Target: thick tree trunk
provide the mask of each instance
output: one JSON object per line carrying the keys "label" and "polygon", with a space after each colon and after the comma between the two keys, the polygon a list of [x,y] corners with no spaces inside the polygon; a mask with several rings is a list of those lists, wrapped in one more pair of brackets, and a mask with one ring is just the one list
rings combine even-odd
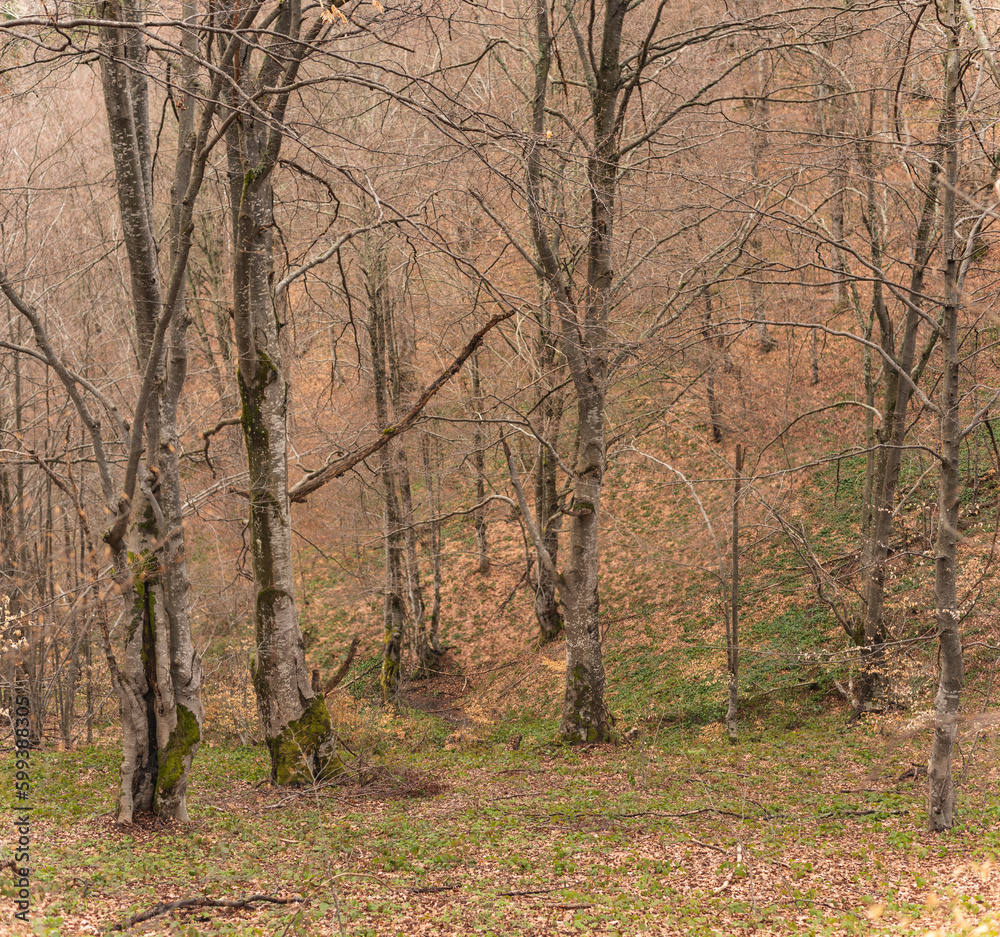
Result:
{"label": "thick tree trunk", "polygon": [[[139,31],[102,30],[102,75],[118,196],[129,263],[136,328],[139,374],[155,367],[159,377],[150,394],[142,424],[132,431],[145,434],[146,462],[135,508],[131,573],[127,575],[121,550],[113,542],[121,582],[131,613],[119,684],[123,729],[123,754],[117,812],[118,822],[129,823],[137,811],[153,811],[170,818],[187,820],[185,796],[191,763],[199,743],[203,712],[200,699],[200,660],[191,641],[187,570],[184,557],[177,408],[185,377],[183,288],[174,292],[172,325],[173,349],[166,368],[156,359],[155,335],[165,301],[160,279],[152,202],[152,161],[143,42]],[[179,143],[170,217],[170,258],[173,277],[182,285],[187,251],[181,241],[189,235],[183,199],[190,193],[195,142],[193,107],[180,110]],[[192,33],[181,40],[188,55],[179,68],[184,91],[190,94],[196,79],[197,40]],[[128,21],[140,20],[139,12],[127,4],[107,4],[106,15]],[[194,16],[193,4],[184,3],[186,14]]]}
{"label": "thick tree trunk", "polygon": [[[552,46],[547,5],[537,0],[535,11],[537,51],[530,137],[526,155],[527,206],[539,268],[555,307],[561,348],[571,376],[577,404],[577,442],[573,471],[574,491],[568,560],[559,585],[563,604],[566,641],[566,684],[561,727],[563,737],[573,742],[604,741],[612,736],[611,720],[604,701],[605,681],[599,622],[600,504],[606,463],[605,422],[608,358],[608,324],[613,288],[612,238],[619,157],[616,147],[617,100],[621,89],[620,47],[627,4],[608,3],[603,10],[599,60],[588,63],[588,89],[593,120],[592,145],[587,164],[590,216],[587,228],[587,270],[583,300],[576,301],[558,255],[558,238],[550,238],[542,192],[542,141],[544,137],[547,86],[552,60]],[[552,573],[557,572],[532,521],[538,555],[546,557]]]}
{"label": "thick tree trunk", "polygon": [[566,686],[561,727],[563,738],[578,742],[600,742],[611,737],[611,725],[604,700],[605,680],[599,623],[599,578],[600,560],[599,521],[604,469],[604,396],[596,387],[591,395],[583,396],[578,405],[578,424],[579,444],[573,500],[569,555],[565,577],[567,589],[564,593],[566,648]]}
{"label": "thick tree trunk", "polygon": [[[145,112],[145,89],[142,73],[145,55],[139,38],[130,31],[103,31],[102,80],[125,246],[129,261],[136,332],[139,373],[143,372],[148,362],[162,299],[150,200],[149,164],[142,161],[149,147],[142,118]],[[120,554],[116,560],[130,617],[121,666],[122,691],[119,699],[123,729],[123,752],[117,810],[118,823],[131,823],[135,812],[152,811],[158,770],[155,695],[153,689],[156,670],[155,625],[156,561],[151,557],[156,548],[156,516],[144,493],[132,515],[143,519],[136,529],[133,555],[137,557],[130,575],[125,572],[126,558]],[[134,429],[146,434],[147,450],[155,466],[159,423],[156,391],[149,400],[145,425]],[[116,4],[106,4],[106,16],[127,21],[137,19],[135,11]]]}
{"label": "thick tree trunk", "polygon": [[[282,368],[278,322],[271,294],[274,219],[271,175],[278,153],[264,118],[245,114],[228,130],[227,143],[235,252],[233,268],[234,317],[243,432],[248,458],[250,502],[249,533],[256,594],[254,617],[256,657],[251,671],[271,762],[271,779],[279,784],[308,783],[324,779],[339,769],[332,729],[324,698],[313,693],[294,597],[290,505],[287,493],[287,384]],[[283,11],[276,28],[280,33],[288,29],[291,11]],[[277,80],[266,64],[257,77],[260,83]]]}

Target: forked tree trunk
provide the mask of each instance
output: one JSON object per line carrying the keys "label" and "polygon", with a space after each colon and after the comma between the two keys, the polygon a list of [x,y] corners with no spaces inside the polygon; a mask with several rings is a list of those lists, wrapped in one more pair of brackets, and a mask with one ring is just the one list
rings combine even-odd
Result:
{"label": "forked tree trunk", "polygon": [[[918,381],[937,335],[932,335],[929,346],[917,361],[916,349],[922,317],[925,273],[934,249],[934,223],[937,212],[943,147],[938,145],[937,159],[931,163],[921,215],[917,228],[902,339],[897,349],[894,326],[881,302],[882,292],[879,284],[875,291],[875,317],[879,324],[881,346],[899,368],[885,368],[885,394],[878,429],[873,428],[877,450],[872,456],[871,483],[867,487],[867,522],[864,528],[862,593],[865,599],[863,626],[863,645],[865,669],[858,687],[861,705],[869,703],[883,684],[884,656],[882,649],[888,630],[885,620],[885,586],[898,485],[912,388]],[[881,237],[875,233],[872,240],[877,244]],[[880,251],[873,251],[874,256],[881,258]]]}
{"label": "forked tree trunk", "polygon": [[613,289],[612,243],[619,161],[616,120],[622,78],[620,58],[623,25],[628,8],[623,2],[604,5],[599,62],[588,74],[588,91],[593,123],[587,174],[590,215],[587,227],[586,282],[582,298],[575,298],[558,253],[559,239],[551,235],[544,201],[541,141],[545,139],[546,99],[553,54],[548,8],[543,0],[537,0],[535,10],[537,52],[530,135],[526,156],[527,207],[539,270],[554,304],[561,349],[566,359],[576,400],[577,441],[573,467],[573,498],[568,512],[572,518],[565,570],[560,574],[548,553],[519,491],[520,508],[540,556],[556,578],[562,603],[566,644],[566,681],[560,734],[570,742],[600,742],[612,737],[611,720],[604,699],[605,681],[599,621],[600,525],[601,498],[606,464],[605,415],[609,354],[608,325]]}
{"label": "forked tree trunk", "polygon": [[[190,208],[193,162],[195,144],[194,107],[179,110],[179,142],[170,213],[170,246],[171,282],[182,284],[173,295],[171,352],[165,364],[155,359],[154,336],[166,303],[159,272],[152,200],[152,160],[143,40],[136,30],[102,29],[102,75],[118,195],[131,277],[140,375],[155,367],[160,377],[150,395],[140,431],[145,430],[146,457],[139,497],[135,499],[132,573],[127,575],[122,550],[113,543],[121,583],[131,610],[118,686],[123,725],[123,755],[117,809],[118,822],[130,823],[135,813],[152,810],[165,817],[187,821],[186,792],[191,764],[199,745],[203,711],[200,699],[201,665],[191,639],[187,571],[184,556],[177,409],[186,371],[183,283]],[[183,94],[191,94],[196,78],[197,39],[186,33],[181,41],[186,54],[179,69]],[[108,17],[139,21],[140,13],[127,3],[106,5]],[[193,4],[184,3],[185,16],[194,16]]]}

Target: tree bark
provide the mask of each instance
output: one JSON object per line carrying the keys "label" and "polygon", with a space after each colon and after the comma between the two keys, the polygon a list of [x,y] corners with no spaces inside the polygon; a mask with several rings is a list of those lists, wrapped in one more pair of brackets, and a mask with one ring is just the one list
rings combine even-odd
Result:
{"label": "tree bark", "polygon": [[958,632],[957,571],[956,555],[960,498],[960,475],[959,368],[958,316],[960,305],[956,240],[956,193],[958,182],[958,142],[957,91],[960,78],[959,27],[955,0],[949,0],[944,6],[943,24],[947,39],[945,66],[944,136],[945,143],[942,247],[945,264],[945,301],[942,318],[943,368],[940,397],[941,465],[939,487],[939,520],[935,564],[935,596],[940,655],[940,681],[936,700],[934,736],[928,767],[929,786],[928,825],[934,831],[951,829],[955,818],[955,794],[951,763],[958,725],[957,721],[964,672],[962,643]]}
{"label": "tree bark", "polygon": [[[177,410],[186,371],[183,283],[187,252],[188,222],[196,138],[193,107],[181,108],[170,223],[171,293],[167,299],[161,284],[152,203],[152,160],[144,41],[139,31],[101,28],[103,87],[111,141],[117,191],[130,270],[140,375],[155,374],[143,417],[133,425],[133,433],[145,435],[146,459],[135,504],[132,554],[127,560],[113,537],[110,542],[116,555],[118,578],[131,609],[119,686],[123,728],[123,754],[117,810],[118,822],[129,823],[137,811],[154,811],[166,817],[187,821],[186,792],[191,763],[199,745],[203,711],[200,699],[201,663],[191,638],[187,571],[184,557]],[[183,93],[191,95],[196,81],[197,38],[185,31],[180,72]],[[105,4],[105,16],[128,22],[140,21],[141,13],[127,2]],[[166,365],[160,358],[157,330],[162,330],[165,314],[171,318],[171,350]],[[187,16],[194,16],[194,4],[184,3]]]}
{"label": "tree bark", "polygon": [[[482,428],[482,396],[478,356],[478,352],[472,355],[470,363],[470,371],[473,399],[476,417],[476,424],[473,436],[473,462],[476,478],[476,504],[481,505],[485,499],[485,435]],[[490,571],[490,560],[488,548],[487,527],[485,508],[479,506],[473,514],[478,555],[478,571],[480,575],[488,575]]]}
{"label": "tree bark", "polygon": [[[536,522],[542,542],[554,565],[558,566],[559,544],[558,536],[562,526],[562,517],[557,487],[557,458],[564,401],[563,393],[557,387],[563,372],[557,365],[557,354],[548,307],[543,298],[543,313],[540,317],[539,330],[535,353],[535,364],[538,371],[539,394],[535,410],[539,417],[539,432],[534,480]],[[547,565],[539,561],[534,605],[541,645],[560,637],[564,624],[554,576]]]}
{"label": "tree bark", "polygon": [[739,504],[744,456],[743,446],[737,444],[735,455],[735,472],[732,511],[732,530],[730,604],[727,638],[728,704],[726,719],[727,732],[730,743],[734,745],[738,742],[738,703],[739,645],[738,619],[739,611]]}
{"label": "tree bark", "polygon": [[[394,442],[390,442],[381,450],[379,471],[383,492],[383,534],[385,569],[383,600],[383,655],[380,684],[384,703],[391,703],[397,698],[402,677],[402,652],[406,634],[406,603],[404,599],[404,558],[405,548],[395,466]],[[382,433],[389,425],[389,398],[392,385],[388,367],[388,331],[390,318],[387,262],[383,244],[367,244],[365,272],[368,302],[368,322],[376,427]]]}
{"label": "tree bark", "polygon": [[233,310],[243,433],[248,458],[250,505],[249,532],[256,595],[254,615],[256,652],[252,673],[259,711],[270,756],[272,780],[279,784],[308,783],[323,779],[340,770],[332,728],[324,699],[312,690],[294,596],[290,506],[287,481],[287,383],[282,366],[278,320],[272,297],[274,224],[272,176],[282,144],[282,122],[289,92],[279,91],[266,98],[264,89],[285,88],[294,78],[313,37],[300,36],[300,7],[294,3],[282,7],[273,25],[273,35],[262,64],[256,72],[247,61],[233,74],[247,100],[257,97],[269,103],[264,112],[246,110],[227,128],[226,139],[234,246],[233,275]]}
{"label": "tree bark", "polygon": [[560,576],[538,536],[535,545],[556,578],[563,605],[566,642],[566,681],[561,726],[562,737],[572,742],[600,742],[612,737],[611,719],[604,700],[605,681],[599,621],[600,509],[606,462],[605,411],[608,371],[608,325],[613,289],[612,243],[619,160],[617,137],[622,74],[620,60],[623,24],[629,6],[610,0],[604,5],[599,47],[596,60],[580,47],[581,65],[586,76],[593,127],[587,162],[587,186],[590,214],[586,229],[586,282],[581,299],[576,298],[557,252],[559,241],[549,234],[542,188],[542,164],[547,92],[553,45],[546,3],[537,0],[535,12],[537,50],[530,136],[525,157],[528,217],[538,262],[537,271],[543,279],[554,304],[561,348],[571,377],[576,403],[577,439],[573,470],[573,493],[568,558]]}

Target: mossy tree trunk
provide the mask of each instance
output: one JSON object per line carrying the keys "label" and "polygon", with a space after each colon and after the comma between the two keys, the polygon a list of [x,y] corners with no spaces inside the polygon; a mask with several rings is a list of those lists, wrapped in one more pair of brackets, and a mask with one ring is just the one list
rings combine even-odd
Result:
{"label": "mossy tree trunk", "polygon": [[[148,389],[143,416],[133,427],[132,453],[138,466],[138,443],[145,438],[145,460],[137,474],[126,473],[125,492],[137,493],[134,509],[119,507],[119,521],[131,514],[133,551],[126,556],[116,523],[107,539],[115,556],[119,581],[131,610],[117,687],[123,723],[123,757],[117,801],[117,822],[130,823],[136,812],[153,811],[165,817],[187,821],[186,792],[191,763],[199,745],[202,717],[200,659],[192,643],[182,520],[177,417],[186,372],[184,292],[185,267],[189,248],[191,208],[201,177],[195,166],[196,135],[193,105],[179,109],[178,143],[170,212],[168,289],[162,287],[153,215],[152,152],[145,67],[146,52],[141,32],[102,28],[102,80],[131,284],[135,321],[138,371]],[[191,95],[196,79],[197,37],[183,35],[179,94]],[[138,22],[141,13],[127,2],[105,4],[105,17]],[[194,4],[184,3],[185,15],[194,17]],[[164,361],[163,344],[170,346]]]}
{"label": "mossy tree trunk", "polygon": [[276,16],[266,54],[256,69],[248,60],[236,64],[233,75],[246,99],[258,101],[256,109],[246,111],[227,128],[226,140],[233,233],[233,313],[243,434],[248,458],[250,503],[249,536],[256,595],[254,615],[256,651],[251,673],[270,758],[272,780],[279,784],[310,783],[327,777],[339,768],[333,731],[323,697],[313,692],[294,596],[290,504],[287,492],[287,408],[288,386],[282,366],[278,320],[272,296],[274,223],[272,178],[283,140],[281,127],[289,92],[267,92],[292,83],[313,36],[300,36],[301,8],[294,3],[283,6]]}

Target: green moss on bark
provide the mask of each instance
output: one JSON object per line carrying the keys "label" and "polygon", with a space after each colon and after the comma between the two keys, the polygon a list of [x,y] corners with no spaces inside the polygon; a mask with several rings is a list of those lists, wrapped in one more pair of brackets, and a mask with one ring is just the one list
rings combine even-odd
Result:
{"label": "green moss on bark", "polygon": [[594,743],[614,740],[614,734],[610,727],[608,714],[601,703],[596,701],[591,682],[592,676],[583,664],[576,664],[572,670],[572,679],[568,683],[566,690],[566,704],[563,717],[562,732],[564,739],[571,744]]}
{"label": "green moss on bark", "polygon": [[300,719],[289,723],[276,738],[269,739],[267,743],[271,756],[272,780],[279,785],[311,784],[334,777],[342,771],[343,766],[334,749],[332,728],[324,697],[315,695]]}
{"label": "green moss on bark", "polygon": [[160,800],[169,795],[182,777],[187,766],[186,761],[193,753],[200,741],[200,729],[196,716],[181,703],[176,706],[177,723],[170,735],[166,748],[161,754],[157,784],[157,795]]}

